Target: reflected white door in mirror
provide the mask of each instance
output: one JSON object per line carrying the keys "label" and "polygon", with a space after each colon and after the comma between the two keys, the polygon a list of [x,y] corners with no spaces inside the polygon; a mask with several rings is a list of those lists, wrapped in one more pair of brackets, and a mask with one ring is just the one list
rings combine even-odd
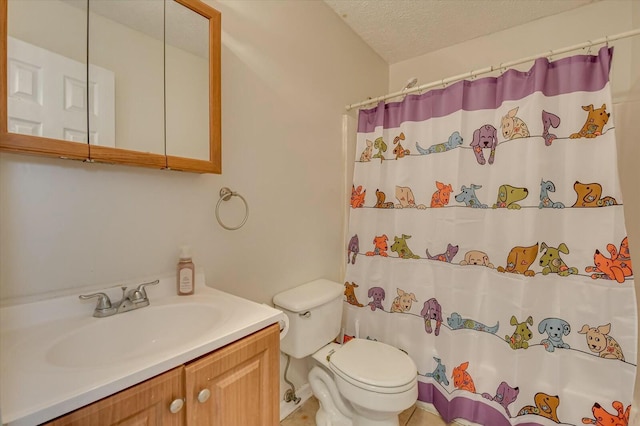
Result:
{"label": "reflected white door in mirror", "polygon": [[93,65],[91,71],[92,77],[89,90],[94,92],[87,96],[86,73],[85,64],[12,37],[8,37],[8,50],[13,53],[8,57],[8,132],[34,136],[43,136],[75,142],[88,143],[89,139],[87,131],[87,112],[97,119],[89,121],[96,124],[91,133],[91,142],[99,145],[115,147],[114,86],[114,72]]}

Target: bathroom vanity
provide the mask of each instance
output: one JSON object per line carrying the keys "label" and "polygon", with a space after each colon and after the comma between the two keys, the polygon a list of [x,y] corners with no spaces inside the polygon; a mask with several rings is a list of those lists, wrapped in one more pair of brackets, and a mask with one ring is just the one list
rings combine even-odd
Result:
{"label": "bathroom vanity", "polygon": [[[92,317],[95,301],[80,301],[76,295],[0,308],[0,410],[3,424],[12,426],[41,424],[62,425],[277,425],[279,420],[279,343],[281,312],[268,306],[252,302],[205,286],[203,274],[196,275],[196,295],[175,296],[175,277],[160,278],[160,285],[147,289],[151,306],[105,318]],[[115,287],[106,290],[114,300],[122,290]]]}
{"label": "bathroom vanity", "polygon": [[274,324],[266,328],[227,346],[111,396],[47,423],[48,426],[88,425],[99,419],[99,425],[209,425],[213,426],[248,425],[277,425],[279,421],[278,404],[278,353],[279,333],[278,326]]}

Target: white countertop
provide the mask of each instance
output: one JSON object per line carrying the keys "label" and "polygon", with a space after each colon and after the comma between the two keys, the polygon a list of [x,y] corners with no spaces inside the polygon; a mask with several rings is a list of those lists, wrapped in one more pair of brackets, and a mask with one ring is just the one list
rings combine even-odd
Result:
{"label": "white countertop", "polygon": [[[147,288],[151,306],[105,318],[93,318],[92,313],[97,299],[81,302],[76,295],[0,308],[0,412],[2,424],[12,426],[33,425],[50,420],[157,375],[244,337],[282,319],[283,314],[278,310],[204,286],[204,275],[197,274],[195,295],[178,297],[175,293],[175,277],[161,277],[159,285]],[[156,307],[156,312],[162,312],[163,307],[171,307],[177,304],[188,304],[192,307],[207,305],[216,306],[216,319],[199,334],[191,333],[186,342],[161,348],[136,347],[134,335],[122,340],[130,343],[121,349],[131,355],[117,362],[102,362],[98,365],[91,365],[91,360],[76,365],[52,364],[44,353],[71,330],[93,326],[108,327],[110,319],[137,321],[149,309]],[[120,289],[108,291],[113,300],[119,300]],[[180,334],[180,330],[168,330],[165,332]]]}

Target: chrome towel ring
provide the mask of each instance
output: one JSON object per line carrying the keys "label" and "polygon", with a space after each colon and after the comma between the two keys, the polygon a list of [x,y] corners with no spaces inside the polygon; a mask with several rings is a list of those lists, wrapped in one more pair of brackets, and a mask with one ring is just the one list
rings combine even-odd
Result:
{"label": "chrome towel ring", "polygon": [[[216,218],[218,222],[224,229],[231,230],[236,230],[242,227],[246,222],[248,218],[249,212],[249,207],[247,202],[243,196],[231,190],[227,187],[221,188],[219,193],[220,197],[216,205],[215,212]],[[234,227],[230,227],[224,224],[220,218],[219,213],[219,208],[222,201],[229,201],[232,196],[236,196],[240,198],[243,202],[245,206],[246,213],[244,218],[239,225]]]}

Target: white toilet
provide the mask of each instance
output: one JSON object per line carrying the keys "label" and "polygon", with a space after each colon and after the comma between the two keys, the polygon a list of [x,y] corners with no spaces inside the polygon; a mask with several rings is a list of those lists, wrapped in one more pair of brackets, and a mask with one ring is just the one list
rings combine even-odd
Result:
{"label": "white toilet", "polygon": [[415,404],[418,394],[416,365],[409,356],[395,347],[380,342],[361,339],[354,339],[342,345],[331,342],[339,335],[341,326],[343,285],[323,279],[302,285],[278,294],[273,299],[274,304],[289,317],[289,331],[281,342],[281,351],[295,358],[302,358],[312,355],[317,364],[309,372],[309,382],[314,394],[320,402],[320,407],[316,415],[316,425],[321,426],[398,426],[398,414]]}

